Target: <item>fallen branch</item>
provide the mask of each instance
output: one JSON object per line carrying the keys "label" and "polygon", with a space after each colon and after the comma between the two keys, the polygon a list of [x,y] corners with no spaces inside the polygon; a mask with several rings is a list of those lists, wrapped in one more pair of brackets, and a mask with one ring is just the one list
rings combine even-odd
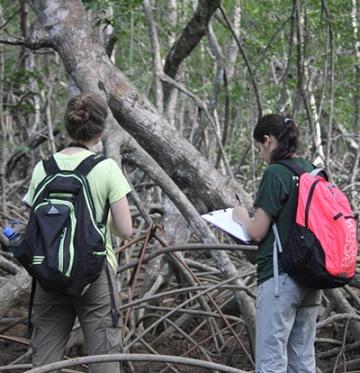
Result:
{"label": "fallen branch", "polygon": [[50,364],[27,371],[27,373],[45,373],[68,367],[84,364],[104,362],[109,362],[136,361],[143,362],[147,361],[150,362],[171,363],[197,367],[227,373],[247,373],[245,371],[215,363],[196,359],[165,355],[137,354],[112,354],[108,355],[100,355],[77,358],[66,361],[62,361]]}
{"label": "fallen branch", "polygon": [[[160,255],[172,252],[180,251],[195,250],[229,250],[233,251],[236,250],[253,251],[257,251],[257,246],[243,245],[217,244],[185,244],[187,245],[182,245],[170,247],[163,248],[155,251],[147,255],[142,258],[142,263],[146,263],[150,260]],[[136,260],[129,263],[118,268],[118,273],[119,273],[138,264],[139,260]]]}

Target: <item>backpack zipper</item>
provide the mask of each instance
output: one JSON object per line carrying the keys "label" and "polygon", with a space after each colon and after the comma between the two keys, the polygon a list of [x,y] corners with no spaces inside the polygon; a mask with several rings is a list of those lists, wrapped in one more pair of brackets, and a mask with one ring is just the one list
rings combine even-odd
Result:
{"label": "backpack zipper", "polygon": [[309,228],[308,227],[308,219],[310,207],[311,202],[315,189],[315,188],[320,181],[318,178],[317,180],[315,180],[311,186],[311,189],[310,189],[308,198],[306,203],[305,212],[305,227]]}
{"label": "backpack zipper", "polygon": [[64,244],[66,236],[67,228],[66,226],[62,231],[60,239],[59,247],[58,260],[58,268],[60,272],[63,272],[64,262],[63,263],[64,257]]}

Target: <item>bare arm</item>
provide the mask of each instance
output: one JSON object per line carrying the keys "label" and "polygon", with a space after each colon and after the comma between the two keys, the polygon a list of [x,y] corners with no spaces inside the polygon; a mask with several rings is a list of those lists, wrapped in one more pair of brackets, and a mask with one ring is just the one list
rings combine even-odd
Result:
{"label": "bare arm", "polygon": [[129,239],[131,235],[133,230],[132,225],[132,221],[129,209],[127,198],[125,197],[114,203],[110,206],[111,214],[111,229],[112,233],[118,236],[123,239]]}
{"label": "bare arm", "polygon": [[269,229],[270,225],[272,221],[272,217],[264,210],[261,208],[257,208],[255,211],[254,217],[250,218],[247,210],[243,207],[239,206],[235,206],[232,213],[232,219],[236,222],[243,225],[245,229],[253,240],[257,242],[261,241],[266,235]]}

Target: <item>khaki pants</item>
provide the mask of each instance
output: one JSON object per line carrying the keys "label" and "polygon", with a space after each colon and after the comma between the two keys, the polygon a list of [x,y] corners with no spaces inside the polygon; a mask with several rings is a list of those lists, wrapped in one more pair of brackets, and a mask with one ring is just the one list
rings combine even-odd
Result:
{"label": "khaki pants", "polygon": [[[122,334],[119,326],[113,327],[111,315],[111,302],[110,291],[105,266],[100,276],[82,296],[74,298],[44,291],[37,282],[33,306],[33,331],[31,339],[33,351],[32,362],[34,367],[40,366],[61,360],[64,356],[66,345],[77,315],[86,339],[88,355],[119,353],[122,340]],[[110,363],[89,364],[89,373],[120,373],[120,363]],[[115,284],[115,275],[110,268],[113,285]],[[116,287],[114,286],[116,302],[118,302]]]}

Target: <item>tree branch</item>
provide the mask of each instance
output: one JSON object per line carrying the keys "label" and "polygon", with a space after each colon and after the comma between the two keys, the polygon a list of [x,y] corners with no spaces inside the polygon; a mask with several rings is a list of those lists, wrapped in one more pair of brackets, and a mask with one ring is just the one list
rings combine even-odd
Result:
{"label": "tree branch", "polygon": [[192,18],[187,25],[170,50],[166,58],[164,69],[164,72],[171,77],[175,79],[180,65],[185,58],[190,55],[192,51],[198,44],[207,31],[207,26],[213,14],[220,5],[220,0],[199,0],[197,8]]}
{"label": "tree branch", "polygon": [[246,66],[249,72],[252,83],[254,89],[258,110],[258,117],[260,118],[262,115],[262,108],[259,91],[255,77],[255,75],[252,69],[250,62],[247,57],[246,53],[237,36],[232,26],[230,21],[227,16],[223,8],[220,6],[219,8],[223,16],[225,21],[233,36],[236,41],[237,44],[240,52],[244,60]]}
{"label": "tree branch", "polygon": [[8,40],[0,39],[0,43],[9,45],[18,46],[23,46],[32,50],[37,50],[43,48],[54,48],[54,44],[51,39],[50,35],[47,32],[39,31],[32,35],[27,38],[23,39],[25,38],[20,37],[14,40]]}
{"label": "tree branch", "polygon": [[104,362],[137,361],[142,362],[146,361],[151,362],[157,362],[178,364],[192,366],[204,369],[228,373],[246,373],[245,371],[219,364],[196,359],[164,355],[142,354],[110,354],[106,355],[100,355],[81,357],[49,364],[35,369],[29,370],[28,373],[45,373],[68,367],[99,362]]}

